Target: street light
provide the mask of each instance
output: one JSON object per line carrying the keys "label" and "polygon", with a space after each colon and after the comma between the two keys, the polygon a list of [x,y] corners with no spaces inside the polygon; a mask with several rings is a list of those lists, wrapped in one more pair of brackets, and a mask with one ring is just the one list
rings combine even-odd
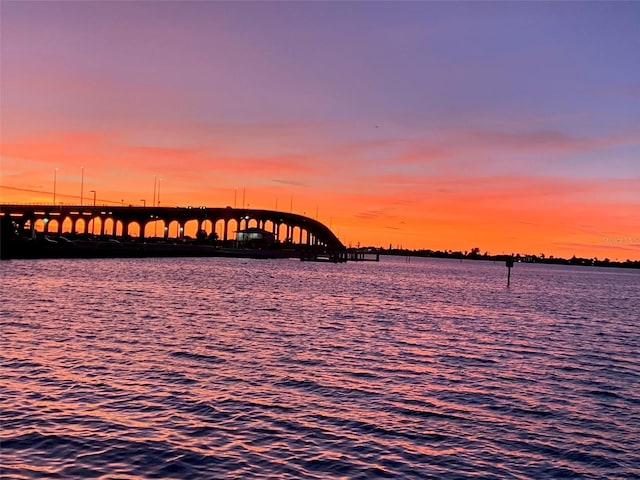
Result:
{"label": "street light", "polygon": [[146,207],[146,200],[144,199],[139,200],[143,202],[143,207]]}
{"label": "street light", "polygon": [[[96,203],[96,191],[94,190],[90,190],[91,193],[93,193],[93,206],[95,209]],[[95,220],[93,217],[91,221],[92,223],[92,236],[94,235],[95,231]]]}
{"label": "street light", "polygon": [[55,206],[56,200],[56,189],[57,179],[57,175],[58,167],[54,168],[54,174],[53,193],[53,203]]}
{"label": "street light", "polygon": [[83,194],[84,176],[84,168],[82,165],[81,170],[81,183],[80,202],[80,206],[84,205],[83,204]]}

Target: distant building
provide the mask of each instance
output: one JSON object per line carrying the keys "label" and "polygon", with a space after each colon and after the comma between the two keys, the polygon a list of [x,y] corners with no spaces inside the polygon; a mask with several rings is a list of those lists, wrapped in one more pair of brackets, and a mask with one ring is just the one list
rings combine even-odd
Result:
{"label": "distant building", "polygon": [[273,233],[263,229],[254,227],[241,230],[236,232],[236,239],[238,243],[247,246],[256,248],[257,247],[269,247],[275,243],[275,236]]}

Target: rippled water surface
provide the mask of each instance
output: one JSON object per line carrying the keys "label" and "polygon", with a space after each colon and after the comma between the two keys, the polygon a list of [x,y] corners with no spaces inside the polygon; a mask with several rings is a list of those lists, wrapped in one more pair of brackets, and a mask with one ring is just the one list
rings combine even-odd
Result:
{"label": "rippled water surface", "polygon": [[391,258],[375,263],[322,264],[294,261],[205,258],[14,261],[2,262],[0,422],[2,478],[639,478],[640,410],[640,271],[520,264],[513,269],[511,289],[506,288],[506,269],[502,263]]}

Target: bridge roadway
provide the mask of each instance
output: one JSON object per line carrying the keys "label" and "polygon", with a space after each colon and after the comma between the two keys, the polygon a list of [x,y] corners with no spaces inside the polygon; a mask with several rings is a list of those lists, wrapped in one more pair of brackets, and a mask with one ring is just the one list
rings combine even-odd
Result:
{"label": "bridge roadway", "polygon": [[132,225],[138,225],[138,238],[145,239],[145,227],[154,222],[163,222],[159,233],[166,239],[170,239],[170,232],[175,233],[172,238],[184,238],[186,223],[197,221],[196,231],[208,234],[215,232],[218,222],[222,222],[222,235],[220,239],[224,241],[231,240],[230,233],[252,227],[256,227],[272,232],[277,241],[320,246],[329,251],[342,251],[346,248],[329,228],[317,220],[301,215],[269,210],[236,208],[178,207],[102,206],[57,205],[49,204],[30,205],[18,204],[0,204],[0,213],[4,226],[9,219],[21,232],[34,237],[36,231],[61,234],[68,232],[75,234],[90,234],[90,229],[102,236],[111,236],[115,238],[129,237]]}

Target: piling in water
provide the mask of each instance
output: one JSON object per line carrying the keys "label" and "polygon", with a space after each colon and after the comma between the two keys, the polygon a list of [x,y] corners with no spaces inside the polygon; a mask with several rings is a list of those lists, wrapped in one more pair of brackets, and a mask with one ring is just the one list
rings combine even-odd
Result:
{"label": "piling in water", "polygon": [[509,257],[506,261],[506,265],[508,269],[507,287],[510,287],[510,281],[511,269],[513,266],[514,262],[512,257]]}

